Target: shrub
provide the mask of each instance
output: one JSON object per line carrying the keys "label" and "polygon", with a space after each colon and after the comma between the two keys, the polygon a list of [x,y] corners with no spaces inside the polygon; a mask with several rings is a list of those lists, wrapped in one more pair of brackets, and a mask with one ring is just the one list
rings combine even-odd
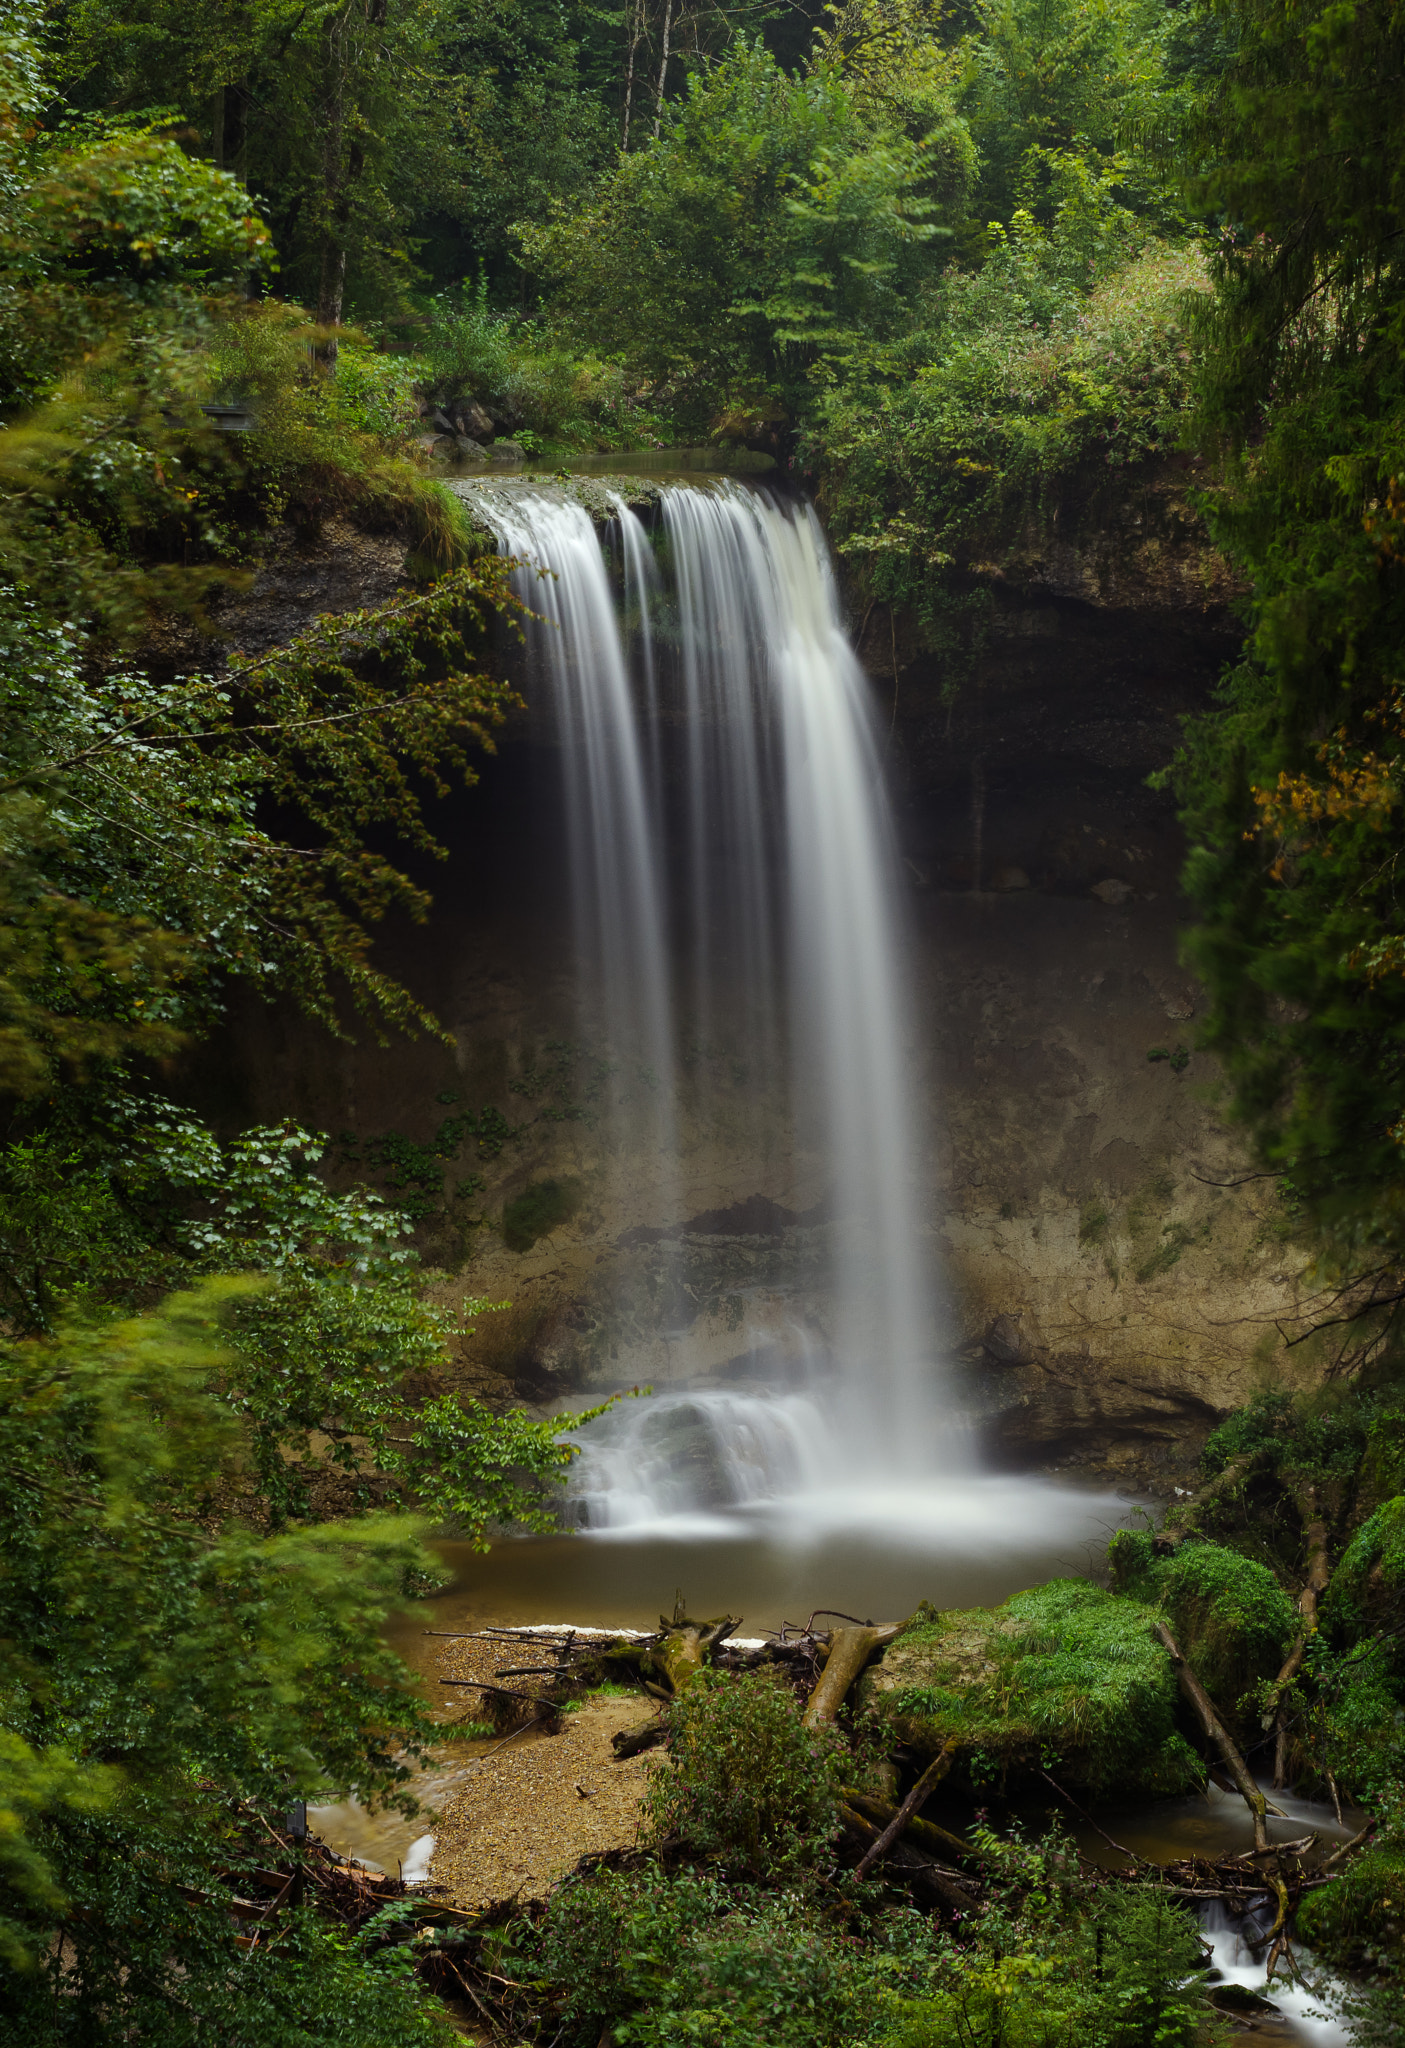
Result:
{"label": "shrub", "polygon": [[726,1866],[769,1873],[798,1872],[819,1862],[837,1826],[837,1800],[843,1774],[838,1738],[805,1728],[797,1700],[774,1673],[764,1669],[733,1676],[703,1671],[669,1709],[670,1748],[667,1762],[652,1773],[645,1804],[653,1839],[681,1838],[693,1852]]}
{"label": "shrub", "polygon": [[1174,2048],[1197,2041],[1205,2000],[1190,1978],[1200,1959],[1199,1937],[1187,1914],[1160,1892],[1140,1890],[1103,1897],[1094,1922],[1044,1930],[1041,1938],[1027,1932],[1009,1946],[990,1940],[952,1960],[936,1997],[895,2003],[892,2029],[882,2036],[884,2048],[1056,2048]]}
{"label": "shrub", "polygon": [[1317,1951],[1347,1964],[1362,1964],[1394,1957],[1405,1960],[1401,1942],[1405,1936],[1405,1848],[1372,1848],[1357,1856],[1333,1883],[1309,1894],[1299,1909],[1297,1925],[1304,1940]]}
{"label": "shrub", "polygon": [[535,1967],[560,1998],[558,2039],[563,2048],[594,2048],[602,2039],[655,2048],[687,2043],[703,2048],[836,2048],[855,2039],[864,1960],[829,1931],[804,1898],[793,1891],[767,1895],[689,1873],[670,1881],[656,1869],[636,1875],[601,1874],[564,1885],[551,1901],[532,1959]]}

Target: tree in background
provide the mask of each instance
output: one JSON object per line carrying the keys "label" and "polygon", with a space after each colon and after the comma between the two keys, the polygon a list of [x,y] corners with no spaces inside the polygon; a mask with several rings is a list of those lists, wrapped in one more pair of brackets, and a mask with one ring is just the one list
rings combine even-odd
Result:
{"label": "tree in background", "polygon": [[1193,844],[1186,880],[1200,919],[1190,949],[1213,999],[1206,1035],[1229,1069],[1237,1112],[1333,1245],[1344,1274],[1392,1305],[1405,1237],[1405,934],[1397,879],[1405,814],[1405,241],[1405,16],[1387,0],[1271,7],[1235,0],[1214,11],[1236,51],[1194,135],[1201,162],[1189,196],[1221,217],[1210,269],[1216,292],[1200,311],[1199,431],[1218,468],[1204,505],[1216,538],[1253,584],[1247,658],[1225,683],[1220,710],[1193,726],[1175,772]]}
{"label": "tree in background", "polygon": [[549,284],[556,319],[581,340],[610,344],[688,420],[721,431],[729,419],[775,420],[803,405],[814,365],[861,349],[900,321],[905,279],[924,244],[942,231],[931,190],[960,191],[968,161],[960,134],[945,131],[915,140],[895,123],[878,124],[828,63],[790,79],[761,44],[743,44],[690,82],[687,98],[667,113],[657,142],[623,160],[590,206],[523,235],[527,259]]}

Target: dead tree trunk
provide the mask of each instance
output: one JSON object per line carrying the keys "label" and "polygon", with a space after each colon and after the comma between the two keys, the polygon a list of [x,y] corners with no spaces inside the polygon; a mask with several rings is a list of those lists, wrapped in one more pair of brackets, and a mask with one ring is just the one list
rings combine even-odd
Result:
{"label": "dead tree trunk", "polygon": [[[646,1689],[665,1705],[687,1689],[709,1662],[712,1651],[738,1628],[740,1617],[725,1616],[701,1624],[688,1621],[679,1604],[672,1618],[660,1616],[662,1638],[641,1650],[637,1669]],[[666,1731],[664,1722],[658,1716],[618,1733],[611,1740],[617,1756],[629,1756],[662,1740]]]}
{"label": "dead tree trunk", "polygon": [[876,1627],[847,1627],[831,1631],[825,1665],[807,1703],[803,1718],[804,1724],[811,1728],[832,1724],[851,1687],[876,1651],[892,1640],[900,1632],[898,1623]]}
{"label": "dead tree trunk", "polygon": [[1218,1748],[1230,1775],[1249,1809],[1253,1823],[1255,1852],[1268,1851],[1265,1817],[1267,1804],[1265,1796],[1257,1787],[1237,1746],[1220,1719],[1213,1703],[1184,1657],[1168,1628],[1158,1621],[1156,1632],[1174,1663],[1181,1691],[1194,1709],[1207,1736]]}
{"label": "dead tree trunk", "polygon": [[927,1766],[885,1827],[861,1859],[855,1874],[861,1880],[875,1861],[886,1852],[902,1833],[907,1823],[934,1787],[949,1771],[958,1746],[957,1738],[948,1739],[939,1753]]}
{"label": "dead tree trunk", "polygon": [[1308,1480],[1292,1487],[1287,1474],[1282,1475],[1298,1509],[1303,1528],[1307,1563],[1307,1580],[1298,1602],[1301,1625],[1295,1641],[1275,1681],[1271,1702],[1261,1722],[1266,1733],[1276,1725],[1274,1787],[1279,1790],[1286,1784],[1289,1729],[1288,1692],[1302,1664],[1308,1640],[1315,1631],[1318,1604],[1330,1581],[1327,1525],[1319,1506],[1315,1487]]}
{"label": "dead tree trunk", "polygon": [[662,32],[662,51],[656,96],[656,116],[653,136],[657,139],[661,131],[662,110],[670,52],[670,40],[673,0],[666,0]]}
{"label": "dead tree trunk", "polygon": [[[904,1821],[903,1835],[921,1848],[930,1852],[965,1860],[979,1860],[976,1851],[958,1835],[927,1819],[917,1817],[915,1812]],[[892,1822],[898,1810],[892,1803],[846,1788],[842,1794],[845,1804],[881,1830]]]}

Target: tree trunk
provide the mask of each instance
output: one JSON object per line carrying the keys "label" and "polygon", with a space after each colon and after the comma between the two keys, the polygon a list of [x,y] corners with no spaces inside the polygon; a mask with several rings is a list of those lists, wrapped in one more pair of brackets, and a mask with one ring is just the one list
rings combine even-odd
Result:
{"label": "tree trunk", "polygon": [[900,1632],[898,1623],[877,1627],[845,1627],[830,1632],[826,1663],[807,1703],[803,1718],[807,1728],[832,1724],[852,1685],[876,1651],[892,1640]]}
{"label": "tree trunk", "polygon": [[670,38],[673,0],[665,0],[665,9],[662,33],[662,51],[656,98],[656,116],[653,133],[656,140],[660,134],[662,109],[670,51]]}
{"label": "tree trunk", "polygon": [[636,57],[642,34],[644,0],[635,0],[635,4],[631,6],[629,17],[629,40],[623,111],[621,147],[622,152],[628,153]]}
{"label": "tree trunk", "polygon": [[[318,326],[333,330],[341,323],[345,299],[351,208],[354,188],[364,168],[365,156],[363,142],[354,133],[349,146],[345,137],[354,107],[356,78],[377,59],[371,44],[386,22],[388,0],[347,0],[328,23],[326,39],[323,170],[323,227],[317,311]],[[333,369],[337,358],[337,342],[334,330],[317,347],[322,364]],[[352,34],[353,16],[359,9],[365,18],[366,44],[358,48]]]}
{"label": "tree trunk", "polygon": [[878,1860],[901,1835],[907,1823],[934,1787],[950,1770],[952,1760],[959,1745],[956,1737],[948,1739],[940,1753],[929,1763],[885,1827],[864,1855],[856,1869],[856,1876],[861,1880],[874,1862]]}
{"label": "tree trunk", "polygon": [[1268,1850],[1265,1818],[1267,1803],[1265,1796],[1257,1787],[1237,1746],[1221,1721],[1211,1700],[1185,1659],[1165,1623],[1156,1623],[1156,1632],[1173,1661],[1182,1692],[1194,1709],[1208,1738],[1218,1747],[1227,1769],[1251,1813],[1255,1852]]}
{"label": "tree trunk", "polygon": [[[1304,1480],[1297,1486],[1289,1486],[1303,1526],[1307,1565],[1307,1580],[1298,1602],[1302,1626],[1275,1681],[1272,1701],[1261,1722],[1265,1732],[1276,1725],[1274,1787],[1281,1790],[1286,1783],[1289,1733],[1287,1694],[1302,1664],[1308,1640],[1315,1631],[1318,1604],[1330,1581],[1327,1525],[1321,1513],[1314,1485]],[[1282,1474],[1285,1485],[1289,1484],[1288,1474]]]}
{"label": "tree trunk", "polygon": [[[924,1818],[918,1818],[915,1813],[904,1822],[903,1834],[919,1847],[931,1852],[964,1860],[976,1859],[977,1853],[970,1844],[938,1824]],[[844,1803],[879,1828],[886,1827],[894,1818],[898,1809],[893,1803],[845,1788],[843,1795]]]}

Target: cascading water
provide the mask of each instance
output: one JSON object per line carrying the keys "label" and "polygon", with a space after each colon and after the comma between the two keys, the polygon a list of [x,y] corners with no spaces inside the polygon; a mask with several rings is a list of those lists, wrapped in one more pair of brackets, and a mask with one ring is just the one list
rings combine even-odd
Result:
{"label": "cascading water", "polygon": [[574,1485],[579,1518],[591,1527],[814,1488],[833,1474],[840,1440],[846,1472],[929,1473],[938,1455],[931,1310],[918,1243],[907,993],[902,958],[898,865],[866,680],[846,639],[824,538],[813,512],[734,485],[665,488],[661,515],[670,575],[661,580],[647,533],[621,500],[614,500],[624,568],[623,620],[592,522],[579,504],[529,486],[477,497],[505,550],[554,574],[519,571],[519,590],[546,623],[535,628],[535,669],[550,685],[561,741],[577,935],[587,1007],[601,1022],[616,1062],[642,1061],[656,1080],[649,1140],[665,1163],[680,1126],[681,1075],[720,1034],[744,1052],[755,1100],[784,1100],[795,1153],[816,1162],[829,1250],[829,1348],[834,1370],[824,1390],[667,1395],[594,1426]]}

